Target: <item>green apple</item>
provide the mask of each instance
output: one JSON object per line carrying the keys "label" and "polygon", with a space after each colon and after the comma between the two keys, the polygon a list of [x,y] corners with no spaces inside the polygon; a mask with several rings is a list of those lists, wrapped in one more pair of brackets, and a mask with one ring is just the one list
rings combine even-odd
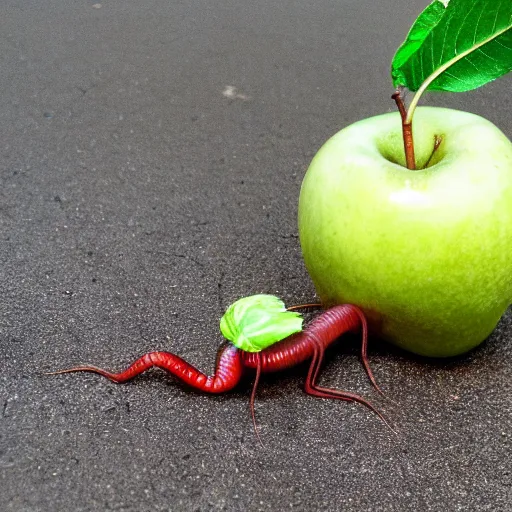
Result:
{"label": "green apple", "polygon": [[[461,354],[480,344],[492,331],[512,300],[512,144],[495,125],[477,115],[448,109],[424,107],[416,111],[414,129],[417,171],[409,170],[405,167],[400,115],[394,112],[358,122],[340,131],[327,142],[313,159],[302,185],[299,204],[299,233],[305,263],[323,304],[351,303],[361,307],[367,316],[371,330],[378,336],[414,353],[436,357],[445,357]],[[435,135],[442,137],[442,143],[433,154]]]}

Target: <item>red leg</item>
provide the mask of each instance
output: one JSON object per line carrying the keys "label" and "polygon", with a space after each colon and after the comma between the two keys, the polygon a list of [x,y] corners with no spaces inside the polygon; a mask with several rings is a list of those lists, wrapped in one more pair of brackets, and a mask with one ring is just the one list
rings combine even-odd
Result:
{"label": "red leg", "polygon": [[51,375],[74,372],[85,371],[99,374],[117,383],[122,383],[130,380],[151,367],[159,367],[169,372],[183,382],[198,390],[210,393],[222,393],[233,389],[241,379],[243,367],[239,350],[231,344],[222,347],[218,356],[214,376],[208,376],[201,372],[178,356],[167,352],[149,352],[137,360],[124,371],[115,373],[91,366],[81,366],[49,373]]}
{"label": "red leg", "polygon": [[366,401],[361,397],[352,393],[326,388],[321,388],[315,384],[318,376],[323,359],[324,353],[323,347],[322,347],[315,343],[313,356],[306,380],[305,385],[305,392],[310,395],[322,398],[335,398],[347,401],[357,401],[366,405]]}
{"label": "red leg", "polygon": [[[367,323],[363,312],[358,307],[348,304],[333,307],[324,312],[316,318],[301,332],[292,335],[264,349],[261,354],[263,371],[278,371],[295,365],[312,357],[313,353],[312,347],[313,343],[319,343],[325,349],[347,331],[357,332],[361,330],[362,337],[361,342],[361,359],[364,368],[372,385],[379,393],[384,394],[377,384],[369,363],[367,354],[368,336]],[[244,365],[250,368],[256,368],[257,360],[255,353],[244,353],[242,357],[244,361]],[[289,310],[297,307],[292,306]],[[307,304],[306,306],[316,306]]]}
{"label": "red leg", "polygon": [[263,445],[257,429],[255,414],[255,410],[254,406],[257,387],[260,379],[262,366],[261,361],[261,353],[257,352],[257,362],[255,379],[254,381],[250,399],[250,407],[253,424],[256,436],[257,436],[259,441]]}
{"label": "red leg", "polygon": [[374,376],[369,364],[367,353],[368,337],[368,331],[367,322],[365,317],[362,311],[358,308],[354,306],[355,311],[356,310],[361,322],[362,339],[361,346],[361,360],[364,368],[370,381],[373,386],[381,395],[386,396],[377,384]]}
{"label": "red leg", "polygon": [[308,373],[305,384],[305,391],[306,393],[319,398],[336,399],[347,401],[355,401],[367,407],[374,413],[395,433],[396,433],[391,427],[388,422],[380,412],[369,402],[360,396],[354,393],[335,389],[322,387],[317,385],[316,382],[324,356],[324,348],[319,344],[315,342],[313,358]]}

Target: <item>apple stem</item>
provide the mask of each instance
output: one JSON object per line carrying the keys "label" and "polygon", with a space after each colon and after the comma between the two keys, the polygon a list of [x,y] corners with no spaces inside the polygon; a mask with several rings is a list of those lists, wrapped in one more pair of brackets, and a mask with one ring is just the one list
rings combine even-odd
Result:
{"label": "apple stem", "polygon": [[412,130],[412,119],[408,121],[407,111],[402,98],[402,88],[398,88],[392,96],[392,99],[395,101],[401,116],[405,155],[407,168],[411,170],[416,170],[413,135]]}

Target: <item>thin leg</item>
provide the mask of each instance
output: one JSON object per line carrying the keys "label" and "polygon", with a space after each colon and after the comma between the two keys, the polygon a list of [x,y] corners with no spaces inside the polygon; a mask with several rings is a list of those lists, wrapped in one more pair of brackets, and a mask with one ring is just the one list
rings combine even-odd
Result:
{"label": "thin leg", "polygon": [[255,379],[254,381],[250,399],[250,407],[253,424],[255,433],[261,445],[263,446],[257,427],[256,423],[255,412],[255,399],[257,387],[258,386],[261,374],[262,362],[261,358],[261,354],[259,351],[257,354],[257,362]]}
{"label": "thin leg", "polygon": [[[323,398],[332,398],[331,394],[328,397],[326,392],[319,390],[315,383],[317,377],[319,372],[319,369],[323,360],[323,348],[317,344],[315,344],[312,360],[308,372],[305,383],[305,392],[313,396]],[[354,397],[345,396],[341,390],[339,394],[336,398],[347,401],[354,401]]]}
{"label": "thin leg", "polygon": [[361,348],[361,360],[366,373],[372,385],[381,395],[386,396],[377,384],[374,376],[370,366],[367,354],[368,338],[368,328],[366,319],[362,311],[357,308],[357,311],[360,318],[361,324],[362,335]]}
{"label": "thin leg", "polygon": [[306,303],[308,304],[304,304],[294,305],[286,308],[287,311],[293,311],[298,309],[311,308],[318,308],[323,306],[319,303]]}
{"label": "thin leg", "polygon": [[369,402],[359,395],[354,393],[335,389],[322,387],[317,385],[316,382],[323,359],[324,353],[323,348],[320,344],[315,344],[313,357],[306,380],[305,387],[306,393],[319,398],[334,399],[357,402],[365,406],[374,413],[396,434],[396,432],[391,426],[384,416]]}

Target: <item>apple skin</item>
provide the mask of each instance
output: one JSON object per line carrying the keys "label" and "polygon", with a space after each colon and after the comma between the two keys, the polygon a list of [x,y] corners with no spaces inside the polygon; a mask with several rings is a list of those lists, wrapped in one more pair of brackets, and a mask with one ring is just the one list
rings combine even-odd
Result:
{"label": "apple skin", "polygon": [[303,181],[299,203],[299,231],[304,261],[324,306],[349,302],[363,309],[374,334],[407,350],[424,356],[447,357],[467,352],[487,338],[512,301],[512,144],[496,126],[481,117],[464,112],[441,108],[423,107],[416,110],[413,126],[418,169],[424,166],[433,151],[435,134],[444,138],[427,169],[413,171],[406,169],[399,113],[385,114],[358,122],[340,131],[323,146],[314,158]]}

